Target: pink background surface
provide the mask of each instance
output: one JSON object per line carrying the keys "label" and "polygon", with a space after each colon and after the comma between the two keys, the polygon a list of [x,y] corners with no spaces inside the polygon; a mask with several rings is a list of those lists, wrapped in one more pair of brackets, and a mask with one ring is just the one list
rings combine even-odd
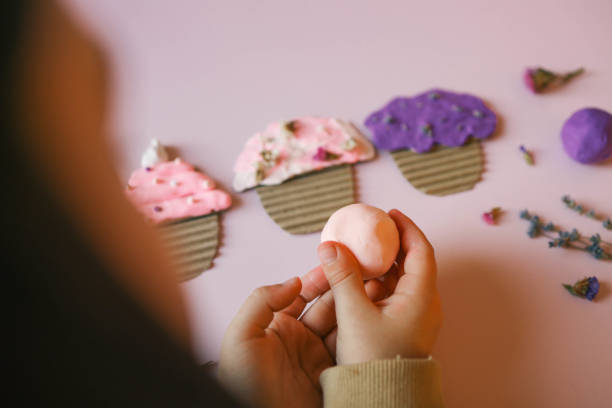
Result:
{"label": "pink background surface", "polygon": [[[481,95],[502,119],[499,135],[484,144],[487,172],[473,191],[441,198],[422,195],[404,180],[385,151],[373,162],[355,166],[359,200],[386,209],[396,207],[408,214],[426,233],[436,248],[445,319],[434,355],[441,363],[444,396],[448,406],[554,406],[558,407],[609,406],[612,395],[612,264],[596,261],[582,252],[548,249],[546,239],[529,240],[526,235],[527,223],[518,219],[518,210],[528,208],[566,227],[589,233],[604,231],[599,225],[564,208],[559,198],[566,193],[604,213],[612,215],[612,162],[589,167],[572,162],[563,152],[558,136],[562,123],[574,110],[591,105],[612,111],[611,1],[515,1],[465,0],[460,2],[358,1],[233,1],[69,0],[106,48],[115,74],[112,134],[120,176],[125,180],[151,137],[178,148],[183,158],[199,166],[227,189],[231,186],[233,162],[246,138],[270,121],[308,114],[335,116],[361,124],[366,115],[396,95],[410,95],[434,86]],[[223,216],[221,247],[212,269],[184,285],[194,329],[197,356],[203,361],[217,358],[224,329],[248,293],[257,286],[281,281],[315,266],[318,235],[290,236],[273,223],[261,207],[255,191],[234,195],[235,206]],[[583,64],[589,72],[556,94],[531,96],[521,85],[522,68],[532,63],[563,71]],[[599,299],[593,303],[569,296],[559,284],[596,274],[603,283]],[[480,213],[498,204],[508,211],[497,228],[480,222]],[[517,150],[520,143],[535,151],[537,166],[527,167]]]}

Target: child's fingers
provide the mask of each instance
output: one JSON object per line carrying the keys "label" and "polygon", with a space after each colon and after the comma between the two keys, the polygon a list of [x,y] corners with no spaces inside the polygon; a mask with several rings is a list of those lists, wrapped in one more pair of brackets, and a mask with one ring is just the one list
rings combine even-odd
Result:
{"label": "child's fingers", "polygon": [[334,301],[333,296],[331,291],[328,291],[320,296],[304,314],[300,319],[304,325],[318,336],[323,338],[337,325]]}
{"label": "child's fingers", "polygon": [[369,299],[374,303],[386,297],[387,295],[387,291],[383,283],[377,279],[372,279],[365,282],[365,287],[366,293]]}
{"label": "child's fingers", "polygon": [[295,277],[281,284],[259,287],[252,292],[241,307],[228,329],[228,332],[232,338],[238,341],[249,339],[263,335],[265,330],[273,319],[274,313],[286,307],[293,302],[300,292],[301,286],[301,282],[299,278]]}
{"label": "child's fingers", "polygon": [[391,295],[395,290],[398,280],[398,276],[400,271],[398,266],[394,264],[389,272],[383,276],[383,281],[382,283],[385,289],[386,297]]}
{"label": "child's fingers", "polygon": [[337,341],[338,330],[336,326],[325,338],[324,341],[325,346],[333,360],[336,361],[336,357]]}
{"label": "child's fingers", "polygon": [[286,308],[282,310],[282,312],[290,315],[297,319],[301,315],[308,303],[312,301],[324,293],[329,290],[329,284],[320,265],[311,270],[300,278],[302,282],[302,288],[299,296],[295,299],[293,303]]}
{"label": "child's fingers", "polygon": [[360,267],[350,250],[343,245],[339,243],[331,241],[327,241],[319,245],[318,250],[318,254],[326,277],[330,285],[334,297],[337,317],[340,321],[343,319],[352,319],[355,314],[359,315],[374,306],[367,296],[363,281]]}
{"label": "child's fingers", "polygon": [[[305,326],[320,337],[325,337],[336,327],[337,323],[336,319],[334,299],[331,291],[327,291],[317,299],[314,303],[303,315],[300,319]],[[366,293],[372,302],[376,302],[384,298],[387,293],[381,281],[374,279],[369,281],[365,282],[365,287]]]}
{"label": "child's fingers", "polygon": [[436,282],[436,270],[434,252],[432,246],[419,228],[407,217],[399,211],[394,209],[389,212],[390,217],[394,220],[399,231],[401,248],[405,254],[403,269],[403,274],[398,280],[395,292],[403,293],[412,295],[419,294],[425,295],[434,293]]}
{"label": "child's fingers", "polygon": [[302,283],[302,288],[300,295],[309,302],[326,292],[330,289],[329,283],[321,266],[319,265],[301,277]]}

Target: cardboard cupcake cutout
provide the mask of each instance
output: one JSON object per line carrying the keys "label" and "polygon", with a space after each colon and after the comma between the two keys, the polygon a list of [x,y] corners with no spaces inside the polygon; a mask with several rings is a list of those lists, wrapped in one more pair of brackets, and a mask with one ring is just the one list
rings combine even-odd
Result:
{"label": "cardboard cupcake cutout", "polygon": [[182,280],[191,279],[210,267],[217,250],[219,242],[219,212],[231,207],[231,197],[228,193],[216,188],[214,181],[204,174],[195,170],[193,166],[179,158],[169,161],[164,148],[154,139],[143,155],[141,163],[143,167],[134,171],[129,180],[126,192],[127,196],[145,217],[160,228],[165,242],[175,262]]}
{"label": "cardboard cupcake cutout", "polygon": [[394,99],[381,109],[370,114],[365,121],[365,126],[372,131],[374,144],[381,149],[390,150],[396,164],[404,176],[414,187],[427,194],[442,196],[472,189],[479,180],[483,169],[483,161],[480,141],[490,136],[496,128],[497,118],[494,112],[487,108],[481,99],[471,95],[434,89],[412,97],[399,97]]}
{"label": "cardboard cupcake cutout", "polygon": [[288,122],[274,122],[269,124],[264,131],[257,133],[247,141],[235,164],[234,188],[239,191],[255,188],[267,213],[280,227],[292,234],[303,234],[321,231],[330,215],[338,209],[355,201],[355,194],[351,164],[375,158],[375,148],[352,124],[333,118],[302,117]]}

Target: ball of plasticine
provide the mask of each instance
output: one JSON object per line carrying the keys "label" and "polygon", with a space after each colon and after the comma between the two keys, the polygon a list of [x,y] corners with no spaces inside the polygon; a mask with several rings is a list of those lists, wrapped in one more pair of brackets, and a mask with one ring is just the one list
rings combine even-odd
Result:
{"label": "ball of plasticine", "polygon": [[399,250],[399,233],[395,223],[387,213],[375,207],[359,203],[346,206],[333,213],[323,229],[321,236],[321,242],[330,241],[340,242],[352,251],[362,268],[364,280],[375,278],[381,276],[389,270],[396,258]]}
{"label": "ball of plasticine", "polygon": [[561,136],[564,149],[569,156],[578,162],[588,164],[602,161],[612,156],[612,115],[606,111],[596,108],[584,108],[571,115],[564,124],[561,132]]}

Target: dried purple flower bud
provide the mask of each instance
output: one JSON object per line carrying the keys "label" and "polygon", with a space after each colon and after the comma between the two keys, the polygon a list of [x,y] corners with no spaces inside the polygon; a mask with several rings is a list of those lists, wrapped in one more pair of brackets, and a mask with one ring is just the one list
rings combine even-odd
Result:
{"label": "dried purple flower bud", "polygon": [[482,216],[483,221],[490,225],[496,225],[498,219],[502,212],[502,210],[500,207],[496,207],[487,212],[483,213]]}
{"label": "dried purple flower bud", "polygon": [[318,147],[317,151],[316,152],[313,156],[313,160],[322,161],[329,161],[339,159],[340,155],[327,151],[326,149],[322,147]]}
{"label": "dried purple flower bud", "polygon": [[540,67],[536,68],[527,68],[523,75],[523,79],[526,86],[534,93],[540,93],[554,86],[558,86],[564,84],[573,78],[583,73],[585,69],[581,68],[565,74],[558,74]]}
{"label": "dried purple flower bud", "polygon": [[148,172],[152,171],[152,168],[150,167],[145,167],[145,170]]}
{"label": "dried purple flower bud", "polygon": [[436,100],[440,99],[440,94],[436,92],[433,92],[428,95],[428,96],[430,100]]}
{"label": "dried purple flower bud", "polygon": [[426,123],[421,128],[421,132],[426,135],[431,137],[433,133],[433,129],[431,125],[432,124]]}
{"label": "dried purple flower bud", "polygon": [[153,209],[155,212],[162,212],[163,210],[164,209],[160,206],[154,206]]}
{"label": "dried purple flower bud", "polygon": [[383,122],[386,124],[391,124],[396,122],[394,121],[396,121],[394,117],[390,115],[386,115],[383,119]]}
{"label": "dried purple flower bud", "polygon": [[522,144],[521,146],[520,144],[519,149],[523,154],[523,157],[525,161],[528,165],[534,165],[535,161],[534,160],[533,153],[525,148]]}
{"label": "dried purple flower bud", "polygon": [[600,285],[597,277],[593,276],[594,277],[588,277],[578,281],[572,285],[568,284],[563,284],[563,287],[572,295],[592,301],[598,293]]}

